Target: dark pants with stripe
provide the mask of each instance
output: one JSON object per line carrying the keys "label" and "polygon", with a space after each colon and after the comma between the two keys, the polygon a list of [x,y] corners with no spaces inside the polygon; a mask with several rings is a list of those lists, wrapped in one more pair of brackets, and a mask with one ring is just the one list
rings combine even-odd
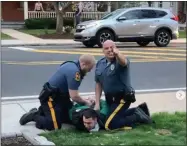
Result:
{"label": "dark pants with stripe", "polygon": [[70,123],[69,116],[69,109],[71,108],[72,104],[70,100],[69,99],[69,103],[62,101],[64,100],[62,99],[66,97],[59,97],[58,99],[52,99],[52,97],[48,97],[48,100],[44,101],[42,101],[40,100],[41,105],[38,110],[38,112],[34,119],[34,120],[36,123],[36,127],[40,129],[52,130],[56,129],[60,129],[63,122],[64,123]]}
{"label": "dark pants with stripe", "polygon": [[105,129],[108,130],[112,130],[122,128],[128,127],[132,127],[133,125],[133,123],[130,117],[129,119],[128,116],[131,116],[134,112],[134,108],[129,109],[129,108],[131,104],[131,102],[124,102],[124,101],[120,103],[113,103],[109,105],[110,112],[105,124]]}

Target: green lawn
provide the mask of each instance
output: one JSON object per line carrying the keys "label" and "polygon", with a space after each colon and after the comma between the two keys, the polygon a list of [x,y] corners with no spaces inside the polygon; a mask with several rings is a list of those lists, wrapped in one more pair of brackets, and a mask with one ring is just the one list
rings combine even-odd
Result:
{"label": "green lawn", "polygon": [[179,38],[186,38],[186,31],[179,31]]}
{"label": "green lawn", "polygon": [[54,29],[47,29],[49,30],[41,29],[21,29],[23,30],[18,30],[24,33],[28,33],[27,34],[38,36],[36,35],[43,35],[47,33],[48,34],[52,34],[56,32],[56,30]]}
{"label": "green lawn", "polygon": [[49,140],[53,142],[57,145],[59,146],[66,145],[185,145],[186,143],[186,113],[177,112],[173,114],[163,113],[154,114],[152,117],[156,122],[156,126],[140,126],[132,130],[127,131],[109,132],[104,131],[88,134],[89,133],[84,133],[72,130],[62,130],[54,131],[49,133],[41,134],[44,136]]}
{"label": "green lawn", "polygon": [[45,39],[73,39],[73,35],[72,33],[56,34],[56,30],[54,29],[45,29],[47,30],[43,29],[30,29],[26,30],[28,29],[24,29],[22,30],[18,30],[24,33],[26,33],[40,38]]}
{"label": "green lawn", "polygon": [[12,37],[1,32],[1,40],[3,40],[14,39]]}

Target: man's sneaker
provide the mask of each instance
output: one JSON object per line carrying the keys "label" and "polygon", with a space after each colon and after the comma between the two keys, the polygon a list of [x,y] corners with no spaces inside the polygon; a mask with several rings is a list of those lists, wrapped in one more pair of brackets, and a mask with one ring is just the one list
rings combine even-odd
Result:
{"label": "man's sneaker", "polygon": [[150,117],[150,113],[147,105],[144,101],[144,103],[140,104],[138,107],[142,109],[145,113],[147,115]]}
{"label": "man's sneaker", "polygon": [[145,113],[141,108],[137,107],[135,111],[135,116],[136,114],[137,120],[138,122],[147,124],[151,124],[152,122],[151,118],[147,115]]}
{"label": "man's sneaker", "polygon": [[34,121],[34,117],[38,111],[36,110],[38,109],[34,108],[32,109],[27,113],[25,114],[21,117],[19,123],[20,121],[20,125],[24,125],[28,123],[29,122]]}

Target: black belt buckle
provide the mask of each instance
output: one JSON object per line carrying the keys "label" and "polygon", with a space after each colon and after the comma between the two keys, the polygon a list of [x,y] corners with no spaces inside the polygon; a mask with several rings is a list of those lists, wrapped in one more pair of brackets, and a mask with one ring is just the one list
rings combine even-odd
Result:
{"label": "black belt buckle", "polygon": [[135,96],[135,92],[136,91],[132,90],[126,93],[125,94],[125,99],[124,100],[128,102],[134,103],[136,100]]}
{"label": "black belt buckle", "polygon": [[56,88],[52,88],[48,82],[43,85],[43,89],[40,94],[39,97],[39,98],[41,102],[45,102],[48,101],[49,97],[52,96],[50,97],[54,100],[56,96],[57,92]]}

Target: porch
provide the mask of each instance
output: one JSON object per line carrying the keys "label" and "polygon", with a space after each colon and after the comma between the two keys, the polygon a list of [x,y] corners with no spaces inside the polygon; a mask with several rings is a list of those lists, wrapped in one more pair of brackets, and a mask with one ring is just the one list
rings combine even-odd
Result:
{"label": "porch", "polygon": [[[52,11],[48,12],[50,11],[39,12],[35,11],[28,11],[28,18],[56,18],[56,12]],[[81,16],[81,18],[88,19],[94,19],[98,20],[96,19],[101,19],[102,17],[103,16],[109,12],[83,12]],[[64,16],[66,18],[74,18],[74,12],[66,12]]]}

